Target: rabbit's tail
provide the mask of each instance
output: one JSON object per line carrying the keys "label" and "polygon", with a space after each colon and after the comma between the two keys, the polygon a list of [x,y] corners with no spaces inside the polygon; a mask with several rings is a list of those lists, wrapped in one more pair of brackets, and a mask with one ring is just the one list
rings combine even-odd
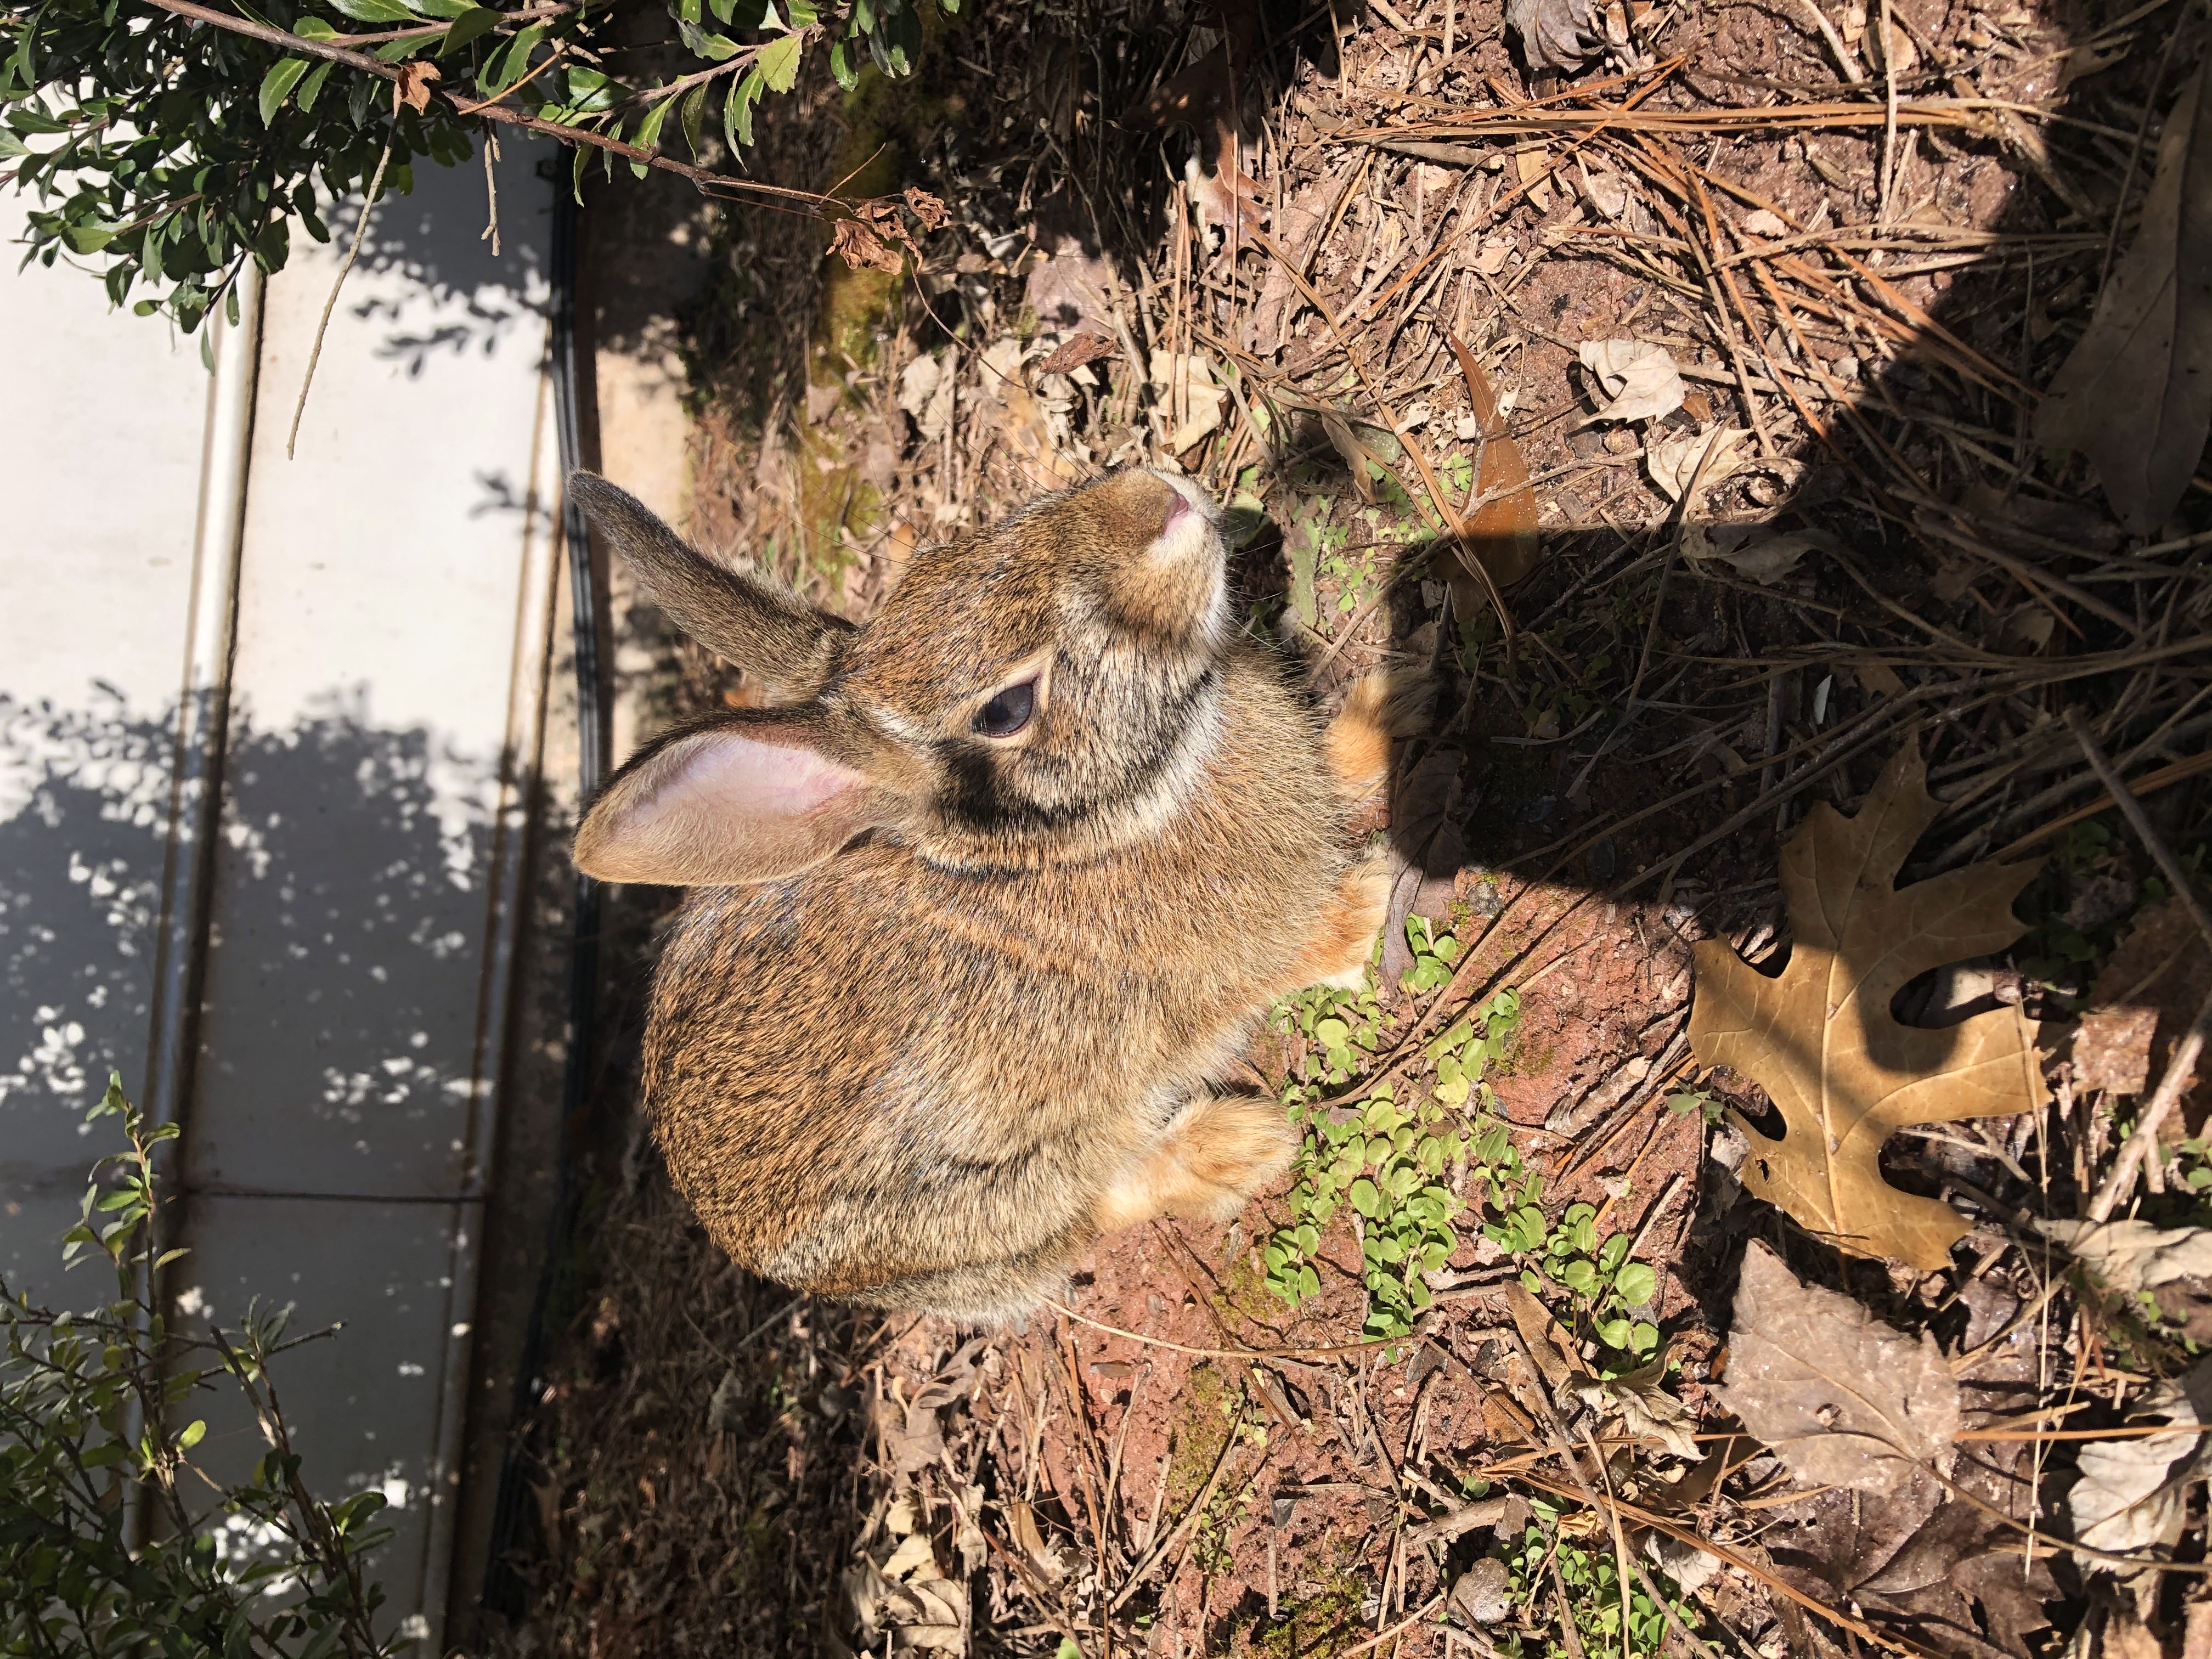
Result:
{"label": "rabbit's tail", "polygon": [[1434,680],[1424,669],[1403,668],[1364,677],[1351,684],[1340,709],[1330,722],[1323,736],[1324,756],[1348,803],[1357,806],[1379,798],[1387,780],[1391,743],[1422,730],[1430,717],[1435,695]]}

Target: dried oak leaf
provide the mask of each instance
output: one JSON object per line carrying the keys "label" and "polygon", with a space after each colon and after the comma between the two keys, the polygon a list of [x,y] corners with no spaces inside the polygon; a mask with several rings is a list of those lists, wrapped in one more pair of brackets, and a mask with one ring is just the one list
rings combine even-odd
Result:
{"label": "dried oak leaf", "polygon": [[[1752,1435],[1770,1448],[1797,1481],[1898,1497],[1911,1491],[1928,1468],[1948,1473],[1960,1420],[1959,1386],[1930,1334],[1914,1339],[1883,1323],[1849,1296],[1800,1283],[1770,1249],[1754,1240],[1747,1249],[1729,1338],[1729,1364],[1718,1396]],[[1931,1512],[1942,1488],[1931,1480],[1932,1492],[1917,1519]]]}
{"label": "dried oak leaf", "polygon": [[2179,502],[2203,454],[2212,416],[2212,121],[2203,112],[2206,76],[2201,69],[2184,85],[2163,126],[2155,173],[2144,202],[2138,234],[2101,293],[2089,326],[2054,379],[2037,414],[2034,437],[2045,447],[2082,450],[2093,461],[2113,513],[2132,534],[2154,535]]}
{"label": "dried oak leaf", "polygon": [[1775,1203],[1806,1229],[1855,1254],[1898,1259],[1929,1272],[1948,1265],[1950,1248],[1969,1228],[1946,1204],[1899,1191],[1881,1176],[1880,1147],[1898,1127],[2035,1110],[2046,1100],[2031,1026],[2015,1006],[2004,1006],[1940,1030],[1905,1027],[1889,1012],[1896,993],[1922,971],[2004,949],[2025,931],[2010,908],[2040,863],[1973,865],[1899,889],[1893,884],[1913,844],[1937,814],[1917,740],[1907,740],[1852,819],[1819,802],[1781,854],[1780,879],[1793,937],[1788,966],[1771,979],[1744,962],[1723,939],[1698,943],[1691,1047],[1702,1066],[1729,1066],[1761,1083],[1783,1115],[1787,1133],[1777,1140],[1737,1115],[1751,1146],[1739,1176],[1753,1194]]}

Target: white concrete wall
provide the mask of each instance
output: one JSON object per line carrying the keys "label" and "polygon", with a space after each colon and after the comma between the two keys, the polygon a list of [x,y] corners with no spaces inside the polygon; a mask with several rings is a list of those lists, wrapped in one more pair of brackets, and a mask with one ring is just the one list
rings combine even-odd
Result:
{"label": "white concrete wall", "polygon": [[[88,1273],[64,1285],[52,1239],[72,1223],[95,1147],[81,1121],[117,1069],[134,1094],[144,1091],[172,804],[174,737],[193,613],[194,559],[210,386],[197,339],[179,339],[163,323],[114,315],[98,282],[67,264],[14,271],[10,258],[0,295],[0,354],[13,390],[0,405],[0,467],[6,472],[9,530],[0,566],[0,1276],[37,1292],[86,1291]],[[0,191],[0,242],[15,243],[27,230],[27,204]]]}
{"label": "white concrete wall", "polygon": [[[545,367],[552,186],[535,170],[550,147],[507,143],[500,167],[502,252],[483,241],[484,173],[417,161],[414,195],[382,204],[329,327],[293,459],[286,432],[352,213],[331,215],[336,246],[294,239],[292,264],[267,283],[257,355],[242,338],[224,372],[255,387],[240,521],[206,544],[226,459],[204,442],[211,392],[196,342],[173,343],[161,322],[109,313],[100,285],[80,271],[31,271],[0,292],[0,360],[40,398],[15,397],[0,419],[17,520],[0,620],[0,1274],[64,1302],[106,1293],[44,1271],[103,1140],[76,1122],[115,1064],[136,1093],[161,1094],[149,1067],[161,913],[204,890],[206,922],[184,945],[198,991],[176,1067],[187,1255],[167,1285],[191,1329],[240,1322],[250,1304],[292,1307],[295,1334],[343,1321],[343,1334],[289,1354],[277,1379],[308,1483],[325,1493],[380,1486],[398,1535],[375,1558],[391,1626],[435,1644],[442,1621],[486,1173],[495,1148],[527,793],[540,740],[556,559],[557,455]],[[212,656],[227,693],[215,838],[201,847],[170,798],[198,579],[235,635]],[[263,1447],[246,1415],[202,1395],[191,1408],[211,1425],[199,1454],[217,1474],[240,1474]]]}

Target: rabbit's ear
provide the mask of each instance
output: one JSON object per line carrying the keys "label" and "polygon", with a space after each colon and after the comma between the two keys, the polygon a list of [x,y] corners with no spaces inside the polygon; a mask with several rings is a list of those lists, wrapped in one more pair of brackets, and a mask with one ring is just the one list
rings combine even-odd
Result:
{"label": "rabbit's ear", "polygon": [[734,572],[700,555],[633,496],[593,474],[580,471],[570,475],[568,490],[605,543],[628,562],[647,598],[686,634],[737,666],[764,681],[781,702],[811,696],[827,676],[829,649],[834,636],[851,632],[851,624],[811,607],[787,588],[758,574]]}
{"label": "rabbit's ear", "polygon": [[867,830],[893,823],[902,816],[900,799],[862,772],[823,752],[818,732],[802,721],[720,724],[677,735],[640,754],[620,771],[591,807],[574,840],[576,866],[600,880],[683,886],[744,884],[775,879],[821,863]]}

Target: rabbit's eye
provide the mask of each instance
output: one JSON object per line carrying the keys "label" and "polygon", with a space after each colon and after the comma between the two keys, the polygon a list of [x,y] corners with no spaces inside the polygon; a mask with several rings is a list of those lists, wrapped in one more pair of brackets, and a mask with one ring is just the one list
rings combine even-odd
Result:
{"label": "rabbit's eye", "polygon": [[1006,738],[1019,732],[1030,721],[1035,707],[1035,681],[1030,681],[1003,689],[984,705],[974,718],[973,729],[978,733],[991,738]]}

